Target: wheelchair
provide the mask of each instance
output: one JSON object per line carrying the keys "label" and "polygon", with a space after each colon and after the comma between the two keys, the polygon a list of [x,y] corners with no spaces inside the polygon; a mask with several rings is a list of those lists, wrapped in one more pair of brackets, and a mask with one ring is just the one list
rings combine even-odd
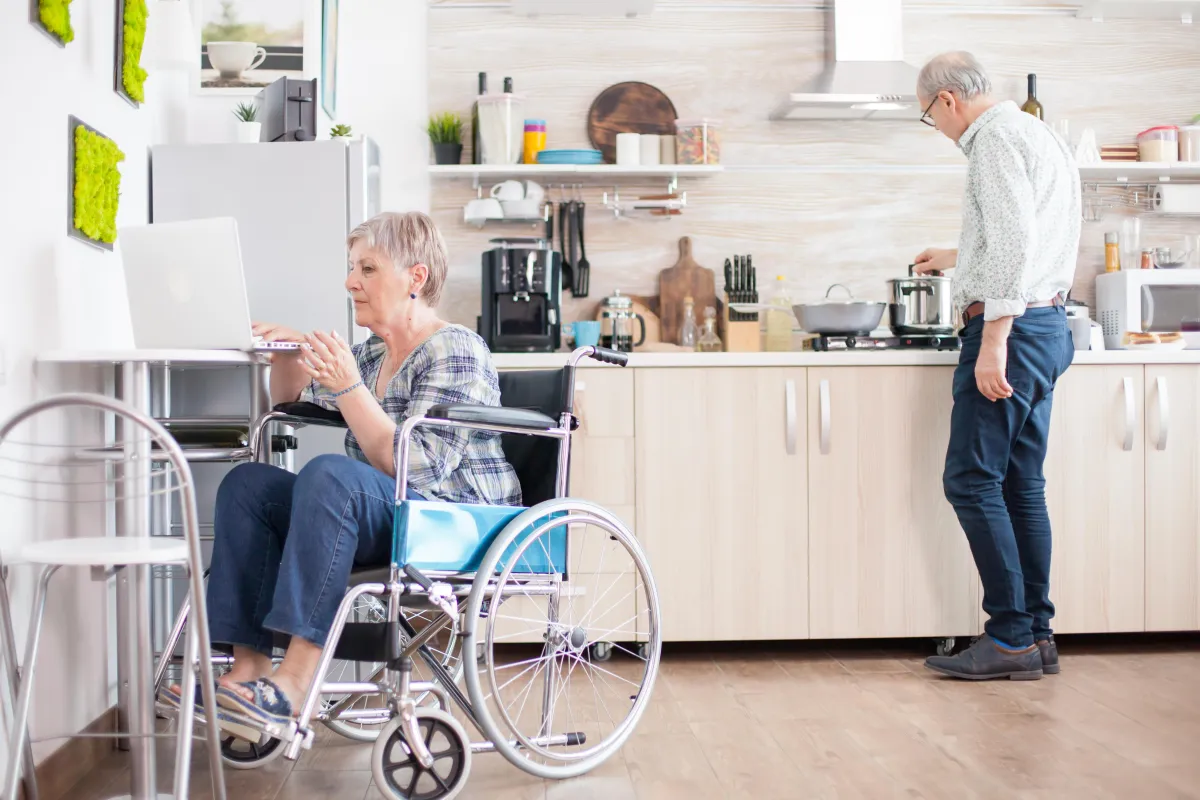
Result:
{"label": "wheelchair", "polygon": [[[374,741],[371,762],[375,785],[384,797],[400,800],[453,798],[466,783],[473,755],[497,751],[515,766],[540,779],[564,779],[587,773],[614,755],[632,733],[651,699],[661,656],[659,600],[646,556],[632,532],[615,515],[589,500],[567,496],[572,433],[579,425],[573,406],[576,367],[584,357],[624,367],[627,354],[589,345],[574,350],[563,369],[501,372],[501,407],[444,404],[403,422],[397,440],[394,540],[391,564],[354,570],[298,716],[285,725],[266,725],[222,708],[223,720],[261,735],[257,742],[241,737],[250,751],[234,756],[222,749],[226,765],[257,766],[280,754],[293,761],[314,744],[315,721],[358,740]],[[500,435],[505,456],[518,475],[525,505],[518,507],[473,505],[405,499],[411,434],[417,426],[439,426]],[[272,424],[346,426],[339,413],[310,403],[285,403],[263,416],[251,434],[251,450],[260,456]],[[157,697],[189,609],[183,607],[155,672]],[[354,680],[329,680],[333,663],[366,666]],[[172,719],[178,711],[160,701],[159,714]],[[472,742],[465,725],[473,727],[484,739]]]}

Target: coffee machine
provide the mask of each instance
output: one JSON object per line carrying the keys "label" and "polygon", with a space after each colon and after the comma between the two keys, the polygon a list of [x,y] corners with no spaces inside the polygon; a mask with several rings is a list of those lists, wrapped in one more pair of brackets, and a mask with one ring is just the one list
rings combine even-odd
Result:
{"label": "coffee machine", "polygon": [[561,346],[561,256],[544,238],[491,239],[492,249],[484,252],[482,258],[482,293],[479,332],[492,352],[554,352]]}

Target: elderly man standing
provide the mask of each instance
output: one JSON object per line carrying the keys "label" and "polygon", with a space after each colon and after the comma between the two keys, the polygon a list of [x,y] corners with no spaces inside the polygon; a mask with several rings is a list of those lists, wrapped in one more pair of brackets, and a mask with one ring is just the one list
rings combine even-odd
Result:
{"label": "elderly man standing", "polygon": [[1077,166],[1066,144],[1045,124],[1008,101],[993,100],[988,75],[972,55],[960,52],[940,55],[927,64],[919,75],[918,96],[925,109],[922,120],[956,142],[969,160],[959,250],[927,249],[916,258],[918,273],[954,269],[954,302],[963,315],[961,358],[954,376],[950,441],[944,471],[944,490],[967,536],[984,587],[983,608],[989,615],[984,634],[960,655],[928,658],[925,665],[938,673],[964,679],[1035,679],[1058,671],[1058,654],[1049,623],[1055,611],[1049,597],[1051,532],[1045,499],[1043,471],[1055,383],[1071,363],[1074,350],[1063,307],[1076,269],[1081,223],[1080,183]]}

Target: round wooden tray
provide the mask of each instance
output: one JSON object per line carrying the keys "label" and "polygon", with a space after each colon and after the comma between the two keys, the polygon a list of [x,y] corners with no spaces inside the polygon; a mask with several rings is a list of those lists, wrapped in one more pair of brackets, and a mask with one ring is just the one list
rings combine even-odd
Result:
{"label": "round wooden tray", "polygon": [[627,132],[667,135],[674,134],[677,115],[676,109],[666,94],[652,85],[642,82],[624,82],[608,87],[597,96],[589,109],[587,127],[589,139],[593,147],[601,152],[605,162],[611,164],[616,162],[616,134]]}

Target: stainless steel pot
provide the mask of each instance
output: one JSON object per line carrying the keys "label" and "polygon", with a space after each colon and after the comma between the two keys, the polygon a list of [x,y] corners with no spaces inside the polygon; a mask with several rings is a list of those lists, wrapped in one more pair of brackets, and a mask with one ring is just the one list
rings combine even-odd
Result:
{"label": "stainless steel pot", "polygon": [[953,311],[951,279],[938,273],[925,276],[914,276],[911,264],[908,278],[892,279],[888,281],[890,295],[888,306],[890,328],[896,336],[916,335],[953,335],[957,329]]}
{"label": "stainless steel pot", "polygon": [[[887,303],[858,301],[851,299],[844,301],[829,301],[824,303],[794,305],[793,310],[802,329],[810,333],[830,335],[857,335],[866,336],[878,326],[887,307]],[[826,293],[827,299],[834,288],[842,288],[852,298],[850,290],[840,284],[833,284]]]}

